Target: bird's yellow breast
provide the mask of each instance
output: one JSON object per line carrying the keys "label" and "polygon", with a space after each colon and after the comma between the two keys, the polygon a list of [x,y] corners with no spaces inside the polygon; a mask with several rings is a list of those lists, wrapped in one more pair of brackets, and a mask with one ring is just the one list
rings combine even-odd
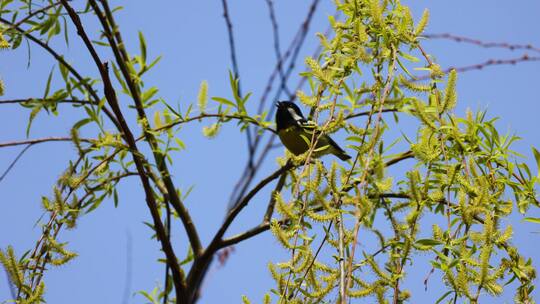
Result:
{"label": "bird's yellow breast", "polygon": [[296,155],[302,154],[307,151],[309,147],[308,145],[302,136],[303,135],[310,140],[308,133],[295,126],[283,129],[278,132],[280,139],[286,148],[292,153]]}

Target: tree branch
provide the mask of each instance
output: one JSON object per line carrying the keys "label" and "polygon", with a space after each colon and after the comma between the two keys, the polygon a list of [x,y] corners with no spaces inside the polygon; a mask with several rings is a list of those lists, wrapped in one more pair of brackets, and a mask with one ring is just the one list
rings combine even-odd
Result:
{"label": "tree branch", "polygon": [[[48,142],[65,141],[73,141],[73,137],[48,137],[44,138],[41,138],[25,140],[18,141],[4,142],[0,143],[0,148],[15,146],[22,145],[30,145]],[[95,140],[88,139],[84,138],[82,138],[78,140],[82,142],[93,143]]]}
{"label": "tree branch", "polygon": [[[99,8],[95,0],[90,0],[90,4],[95,12],[106,34],[106,36],[112,49],[117,63],[127,84],[134,102],[139,118],[147,121],[146,115],[140,94],[140,90],[128,69],[126,62],[129,62],[129,56],[125,48],[119,31],[106,0],[100,0],[105,10],[105,15]],[[189,239],[191,245],[196,256],[199,256],[202,252],[202,247],[198,233],[191,217],[177,193],[165,160],[159,152],[158,144],[155,138],[149,131],[147,127],[143,127],[143,133],[152,150],[155,161],[165,185],[170,199],[169,201],[180,217]]]}
{"label": "tree branch", "polygon": [[131,149],[131,153],[146,195],[146,201],[154,222],[156,234],[162,246],[162,248],[167,258],[167,262],[173,271],[174,283],[177,295],[177,303],[185,303],[186,290],[182,271],[179,266],[173,248],[166,235],[165,229],[161,220],[157,204],[144,167],[144,160],[137,148],[135,140],[123,116],[113,87],[109,77],[107,65],[102,63],[85,31],[78,15],[69,4],[67,0],[61,0],[62,4],[68,13],[77,30],[78,35],[80,36],[91,55],[100,73],[104,86],[104,90],[107,100],[118,120],[125,139]]}
{"label": "tree branch", "polygon": [[200,120],[204,118],[209,118],[230,119],[235,119],[240,120],[244,122],[247,122],[267,131],[277,134],[277,133],[274,129],[267,127],[261,126],[259,122],[252,118],[251,117],[237,114],[218,114],[220,113],[214,114],[204,113],[197,116],[179,120],[163,126],[152,130],[153,131],[160,131],[171,128],[175,126],[197,120]]}
{"label": "tree branch", "polygon": [[98,104],[94,102],[89,100],[80,100],[72,99],[56,100],[44,98],[28,98],[24,99],[20,99],[4,100],[0,100],[0,105],[5,104],[20,104],[35,101],[46,103],[62,103],[81,104],[89,104],[96,105]]}
{"label": "tree branch", "polygon": [[270,229],[270,222],[268,221],[263,221],[262,223],[244,232],[222,240],[217,247],[217,249],[221,249],[241,242],[257,235]]}
{"label": "tree branch", "polygon": [[277,183],[275,188],[272,192],[266,211],[263,218],[263,222],[269,222],[272,216],[275,206],[276,200],[276,196],[282,189],[285,183],[287,175],[287,171],[285,171],[280,177],[280,178]]}
{"label": "tree branch", "polygon": [[[530,56],[525,54],[520,57],[507,59],[490,59],[484,62],[476,64],[466,66],[456,67],[450,67],[442,71],[445,73],[448,73],[454,69],[458,72],[466,72],[474,70],[481,70],[487,67],[499,65],[513,65],[524,62],[529,62],[540,61],[540,56]],[[414,79],[409,79],[411,82],[424,80],[431,79],[431,75],[424,75],[426,76],[417,77]]]}
{"label": "tree branch", "polygon": [[267,5],[268,7],[270,20],[272,25],[273,38],[274,42],[274,50],[276,58],[277,64],[276,64],[278,72],[280,77],[281,82],[280,90],[284,91],[287,95],[291,96],[292,94],[287,86],[287,80],[284,72],[282,66],[282,57],[280,45],[280,41],[278,25],[277,19],[275,15],[275,12],[273,4],[273,0],[266,0]]}
{"label": "tree branch", "polygon": [[21,25],[25,22],[38,14],[46,11],[62,3],[59,1],[52,3],[49,5],[35,11],[31,12],[23,18],[15,23],[11,28],[13,28],[17,27]]}
{"label": "tree branch", "polygon": [[12,161],[4,172],[0,177],[0,182],[3,181],[3,180],[15,165],[18,161],[23,155],[32,145],[33,144],[29,144],[21,150],[17,155],[13,161]]}
{"label": "tree branch", "polygon": [[[236,217],[244,207],[246,207],[253,197],[268,184],[279,177],[287,171],[295,167],[291,162],[289,162],[261,181],[243,198],[236,204],[234,208],[230,210],[225,219],[223,224],[217,232],[208,246],[204,251],[200,258],[195,260],[187,277],[187,285],[190,289],[190,301],[195,301],[198,295],[198,291],[203,278],[212,260],[214,254],[220,249],[227,246],[222,245],[224,235],[227,230]],[[241,237],[235,238],[239,241],[250,237],[264,231],[264,227],[260,227]],[[228,242],[234,242],[234,238],[233,241],[229,240]]]}
{"label": "tree branch", "polygon": [[517,50],[528,50],[540,53],[540,48],[535,46],[531,44],[513,44],[505,42],[487,42],[477,39],[456,35],[449,33],[434,33],[430,34],[424,34],[423,37],[430,39],[442,39],[451,40],[460,43],[467,43],[476,45],[481,47],[488,48],[502,48],[507,49],[512,51]]}

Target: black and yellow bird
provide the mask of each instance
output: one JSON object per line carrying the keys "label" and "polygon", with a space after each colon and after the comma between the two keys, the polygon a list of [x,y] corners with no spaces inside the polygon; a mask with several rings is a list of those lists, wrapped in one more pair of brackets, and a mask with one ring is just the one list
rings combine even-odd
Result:
{"label": "black and yellow bird", "polygon": [[339,147],[335,141],[326,134],[320,136],[320,132],[314,124],[307,121],[302,114],[300,108],[294,103],[286,101],[277,102],[276,123],[278,136],[285,147],[293,154],[299,155],[308,151],[313,135],[315,131],[315,138],[319,138],[313,151],[314,157],[319,157],[328,154],[332,154],[345,161],[351,158],[343,149]]}

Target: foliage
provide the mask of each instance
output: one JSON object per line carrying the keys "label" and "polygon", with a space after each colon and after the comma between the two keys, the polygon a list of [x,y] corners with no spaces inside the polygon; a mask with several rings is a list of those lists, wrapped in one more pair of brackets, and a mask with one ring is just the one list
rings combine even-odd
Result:
{"label": "foliage", "polygon": [[[402,286],[417,253],[427,255],[434,269],[442,273],[447,289],[438,302],[450,299],[477,303],[482,294],[500,295],[504,288],[514,288],[518,303],[532,303],[530,296],[536,274],[531,262],[511,244],[512,227],[504,221],[515,209],[525,215],[531,207],[539,207],[534,185],[540,181],[524,163],[517,162],[511,144],[519,138],[513,135],[500,135],[491,119],[482,111],[459,117],[453,111],[457,102],[457,72],[444,73],[421,48],[420,39],[430,17],[427,9],[416,25],[408,8],[396,0],[336,1],[336,7],[344,16],[342,21],[329,17],[333,35],[319,35],[323,52],[316,58],[305,58],[306,70],[303,74],[310,88],[296,93],[300,102],[311,109],[310,118],[319,124],[324,133],[346,132],[348,147],[355,151],[354,161],[326,166],[319,160],[311,159],[311,150],[303,155],[279,160],[280,167],[234,203],[224,222],[209,244],[203,245],[184,202],[185,198],[170,178],[169,166],[174,165],[171,153],[184,149],[186,144],[180,131],[185,124],[211,120],[203,129],[204,136],[215,137],[223,124],[237,124],[240,133],[257,128],[257,136],[275,133],[266,112],[249,113],[247,105],[251,94],[241,95],[238,80],[230,73],[231,98],[210,97],[207,81],[201,83],[196,104],[183,110],[159,97],[159,88],[145,86],[144,77],[159,62],[160,57],[149,59],[144,35],[140,32],[138,54],[128,52],[114,17],[119,8],[111,9],[107,1],[90,0],[76,12],[69,1],[41,1],[42,9],[34,10],[31,1],[1,1],[0,48],[11,47],[15,51],[25,39],[38,45],[51,55],[56,65],[47,78],[45,91],[42,97],[27,100],[20,104],[29,110],[28,133],[36,116],[43,112],[57,114],[61,103],[68,103],[81,110],[81,119],[72,126],[70,138],[78,152],[78,158],[71,162],[55,184],[52,195],[42,197],[42,206],[48,216],[41,223],[43,233],[34,247],[17,258],[12,247],[0,251],[0,260],[17,290],[17,303],[38,303],[44,300],[45,269],[66,264],[77,256],[62,241],[62,229],[74,229],[79,218],[97,209],[105,199],[121,202],[115,186],[127,176],[139,176],[152,221],[147,223],[161,244],[168,278],[164,288],[139,293],[150,302],[194,303],[209,264],[218,251],[270,229],[291,259],[269,264],[268,268],[276,283],[270,294],[264,295],[264,303],[321,303],[334,302],[347,303],[348,299],[369,297],[381,303],[404,303],[412,294]],[[274,180],[278,180],[270,199],[265,219],[258,227],[226,239],[227,229],[253,197]],[[100,73],[97,78],[85,76],[49,45],[58,39],[68,43],[82,43],[88,51]],[[190,248],[183,260],[169,241],[169,221],[180,221],[186,232]],[[396,140],[390,129],[392,123],[399,126],[402,115],[415,118],[417,130],[414,140],[402,135]],[[103,34],[95,41],[87,36],[95,31],[85,27],[79,16],[98,19]],[[357,248],[367,236],[377,239],[378,245],[359,254]],[[115,58],[109,65],[94,49],[98,46],[108,48]],[[136,122],[127,123],[123,106],[127,102],[138,114]],[[416,71],[428,73],[429,81],[421,84],[410,71],[411,66]],[[399,163],[407,166],[404,173],[389,175],[389,167]],[[429,233],[422,219],[427,217],[438,220]],[[51,79],[59,73],[63,82],[61,87],[53,89]],[[70,42],[68,32],[78,32],[80,40]],[[79,136],[84,131],[97,135],[89,139]],[[150,152],[144,153],[138,148],[144,142]],[[272,218],[275,205],[278,215]],[[424,58],[415,57],[419,50]]]}

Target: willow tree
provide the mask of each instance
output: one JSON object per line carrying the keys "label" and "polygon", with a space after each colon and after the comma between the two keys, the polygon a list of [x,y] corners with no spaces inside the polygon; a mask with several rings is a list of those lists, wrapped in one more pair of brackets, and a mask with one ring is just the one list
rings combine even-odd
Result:
{"label": "willow tree", "polygon": [[[140,33],[140,49],[134,52],[127,49],[113,10],[106,0],[88,0],[86,6],[75,10],[71,1],[43,1],[37,10],[32,1],[2,1],[0,46],[15,52],[25,39],[50,54],[63,79],[63,85],[52,89],[49,78],[43,97],[18,101],[29,113],[28,130],[39,111],[57,112],[62,102],[82,110],[80,120],[72,126],[69,139],[78,150],[78,158],[70,162],[56,183],[52,194],[43,196],[42,205],[48,215],[41,220],[43,234],[25,255],[17,257],[12,246],[1,250],[0,259],[15,287],[17,303],[37,303],[46,300],[44,278],[47,269],[64,264],[77,257],[62,240],[62,230],[73,228],[79,219],[99,207],[104,199],[122,200],[115,187],[124,177],[138,175],[151,219],[150,225],[161,247],[167,275],[164,289],[152,300],[157,302],[192,303],[198,301],[201,284],[214,257],[223,249],[270,230],[291,258],[270,263],[268,268],[276,283],[264,297],[264,303],[346,303],[359,297],[370,301],[404,303],[412,294],[402,287],[413,263],[431,263],[433,270],[441,273],[447,290],[437,301],[477,303],[486,293],[497,297],[506,287],[515,290],[516,303],[530,303],[535,271],[530,260],[511,244],[512,226],[503,221],[515,210],[525,215],[530,207],[539,207],[534,187],[538,180],[525,163],[519,162],[510,146],[518,137],[501,135],[485,112],[468,111],[464,118],[455,114],[457,72],[442,70],[422,48],[422,33],[428,21],[428,10],[415,23],[409,9],[396,0],[335,1],[343,19],[328,18],[333,34],[318,34],[322,51],[319,56],[305,58],[306,71],[302,75],[310,86],[295,95],[309,111],[309,118],[317,123],[321,133],[346,133],[346,145],[354,154],[351,162],[313,159],[313,148],[298,157],[286,152],[275,171],[249,188],[249,181],[238,192],[224,221],[208,244],[203,243],[169,168],[174,165],[171,155],[188,143],[180,127],[193,122],[213,120],[204,130],[205,136],[215,137],[223,124],[236,124],[239,132],[247,132],[250,145],[275,138],[271,108],[251,113],[250,94],[241,95],[238,80],[231,73],[231,98],[214,97],[209,102],[206,82],[200,86],[198,103],[183,111],[157,96],[158,89],[144,87],[144,77],[160,59],[148,60],[144,36]],[[87,77],[47,42],[76,30],[79,42],[91,56],[98,77]],[[273,186],[261,224],[231,237],[226,231],[261,190]],[[101,37],[93,37],[96,30],[82,23],[80,15],[97,20]],[[170,233],[185,233],[190,244],[174,244]],[[125,112],[134,108],[138,116],[131,122]],[[404,122],[416,131],[408,135],[402,131]],[[97,46],[110,50],[110,58],[95,50]],[[183,230],[171,231],[171,222],[180,222]],[[82,130],[95,135],[92,139],[79,136]],[[220,104],[217,110],[209,111],[208,102]],[[257,166],[245,176],[255,177]],[[424,219],[437,223],[428,225]]]}

